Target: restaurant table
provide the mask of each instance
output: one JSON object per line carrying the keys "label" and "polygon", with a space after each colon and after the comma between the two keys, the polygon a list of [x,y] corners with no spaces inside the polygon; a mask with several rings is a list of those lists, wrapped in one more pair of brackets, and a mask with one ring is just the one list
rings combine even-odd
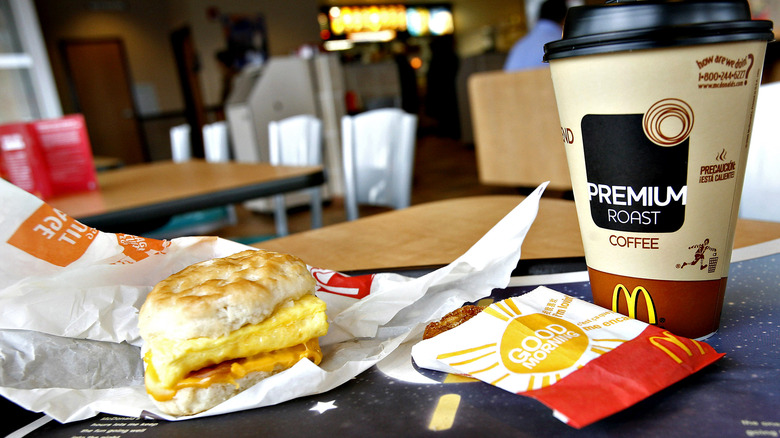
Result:
{"label": "restaurant table", "polygon": [[212,163],[201,160],[192,160],[184,162],[163,161],[127,166],[98,173],[99,188],[94,191],[83,192],[60,196],[45,201],[50,205],[64,212],[85,224],[104,231],[121,231],[130,233],[128,226],[163,221],[174,215],[302,189],[322,184],[326,180],[321,166],[276,166],[265,163],[240,163],[236,162]]}
{"label": "restaurant table", "polygon": [[[41,417],[14,436],[44,437],[109,436],[129,437],[222,436],[309,437],[313,435],[353,437],[374,436],[608,437],[705,436],[772,436],[780,431],[780,329],[775,316],[780,305],[780,240],[780,224],[739,220],[735,246],[742,249],[739,258],[732,261],[720,330],[705,341],[727,355],[720,361],[622,411],[577,431],[554,417],[550,408],[528,397],[519,396],[478,381],[418,368],[410,358],[411,344],[404,344],[382,361],[345,384],[327,392],[295,399],[273,406],[181,422],[169,422],[148,418],[128,418],[105,415],[63,425]],[[488,196],[438,201],[262,242],[254,246],[296,253],[315,266],[348,271],[395,271],[411,277],[421,276],[458,257],[524,198],[516,196]],[[514,276],[507,288],[495,290],[479,303],[520,295],[543,285],[583,300],[592,301],[587,275],[568,262],[583,255],[572,201],[542,198],[539,213],[523,245],[521,263],[560,264],[559,272]]]}
{"label": "restaurant table", "polygon": [[[434,266],[450,263],[463,253],[524,199],[522,196],[496,195],[457,198],[431,202],[362,218],[353,222],[345,222],[318,229],[306,231],[254,244],[258,248],[295,254],[312,266],[341,271],[379,270],[403,267]],[[542,198],[537,216],[522,246],[521,259],[563,259],[582,258],[584,254],[574,202],[556,198]],[[737,224],[735,247],[742,247],[780,238],[780,223],[746,220],[740,219]]]}

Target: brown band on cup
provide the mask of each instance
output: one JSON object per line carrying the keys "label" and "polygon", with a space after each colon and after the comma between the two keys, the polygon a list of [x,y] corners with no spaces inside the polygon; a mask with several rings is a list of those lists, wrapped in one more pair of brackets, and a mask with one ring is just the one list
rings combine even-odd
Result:
{"label": "brown band on cup", "polygon": [[637,319],[668,329],[678,335],[696,339],[708,336],[717,331],[727,282],[727,278],[703,281],[676,281],[639,278],[610,274],[589,268],[589,276],[595,304]]}

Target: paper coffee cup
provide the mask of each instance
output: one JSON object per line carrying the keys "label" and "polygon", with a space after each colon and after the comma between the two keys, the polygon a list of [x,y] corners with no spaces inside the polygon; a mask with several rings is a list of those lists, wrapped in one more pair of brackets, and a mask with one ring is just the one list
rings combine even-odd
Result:
{"label": "paper coffee cup", "polygon": [[562,39],[545,45],[545,59],[549,61],[595,303],[690,338],[706,338],[718,329],[729,267],[753,115],[767,41],[772,39],[771,21],[751,21],[746,1],[636,1],[572,8],[567,16]]}

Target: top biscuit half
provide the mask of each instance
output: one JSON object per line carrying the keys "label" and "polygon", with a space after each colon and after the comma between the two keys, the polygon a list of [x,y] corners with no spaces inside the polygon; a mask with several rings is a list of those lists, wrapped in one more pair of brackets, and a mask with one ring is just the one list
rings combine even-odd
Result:
{"label": "top biscuit half", "polygon": [[227,257],[213,259],[192,265],[170,276],[156,285],[141,308],[139,316],[139,328],[141,336],[147,340],[158,336],[170,339],[185,339],[223,336],[247,324],[255,324],[265,319],[280,306],[314,292],[316,283],[304,262],[295,256],[260,250],[246,250]]}

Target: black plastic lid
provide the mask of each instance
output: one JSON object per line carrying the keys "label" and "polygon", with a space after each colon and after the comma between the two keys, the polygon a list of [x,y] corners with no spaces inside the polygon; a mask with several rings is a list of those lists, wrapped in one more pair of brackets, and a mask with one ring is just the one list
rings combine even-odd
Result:
{"label": "black plastic lid", "polygon": [[564,25],[562,39],[545,44],[544,61],[575,56],[654,48],[750,40],[773,40],[772,21],[752,20],[747,0],[611,0],[602,5],[573,7],[569,9]]}

